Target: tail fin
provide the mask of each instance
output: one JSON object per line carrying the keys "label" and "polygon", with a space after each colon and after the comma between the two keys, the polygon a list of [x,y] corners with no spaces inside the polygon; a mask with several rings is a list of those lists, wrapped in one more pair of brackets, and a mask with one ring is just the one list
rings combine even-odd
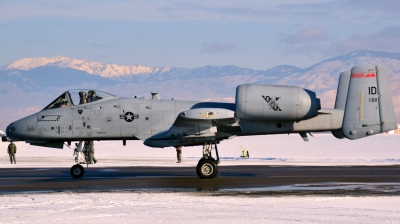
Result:
{"label": "tail fin", "polygon": [[335,109],[340,109],[344,110],[346,105],[347,98],[349,86],[350,81],[351,71],[345,71],[340,74],[338,86],[336,99],[335,104]]}
{"label": "tail fin", "polygon": [[[335,109],[340,109],[344,111],[346,104],[349,86],[351,73],[350,71],[345,71],[340,74],[335,104]],[[342,139],[346,137],[343,134],[341,129],[337,130],[332,131],[332,134],[337,138]]]}
{"label": "tail fin", "polygon": [[[386,69],[380,66],[356,66],[351,71],[351,75],[349,78],[347,98],[345,102],[343,123],[342,126],[342,132],[345,137],[352,140],[361,138],[391,130],[396,129],[397,125],[391,94],[388,81]],[[339,110],[343,105],[343,100],[341,96],[338,103],[338,97],[336,102]]]}

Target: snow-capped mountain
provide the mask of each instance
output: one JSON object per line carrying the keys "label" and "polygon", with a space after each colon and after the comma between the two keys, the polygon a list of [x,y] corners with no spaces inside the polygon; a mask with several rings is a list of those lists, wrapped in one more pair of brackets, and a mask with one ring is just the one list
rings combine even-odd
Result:
{"label": "snow-capped mountain", "polygon": [[170,68],[153,68],[136,65],[129,66],[103,63],[84,60],[72,59],[67,57],[57,56],[56,57],[46,58],[42,57],[34,58],[24,58],[16,61],[6,66],[2,70],[21,70],[26,71],[38,68],[39,67],[51,67],[68,68],[85,72],[92,75],[99,75],[103,77],[112,77],[128,75],[132,75],[145,74],[157,72],[162,71],[168,71]]}
{"label": "snow-capped mountain", "polygon": [[308,68],[300,68],[288,65],[282,65],[266,70],[257,70],[232,66],[208,66],[190,69],[169,67],[159,68],[152,68],[138,65],[128,66],[72,59],[66,57],[38,58],[25,58],[4,66],[0,70],[0,115],[0,129],[4,128],[11,121],[39,110],[60,94],[66,90],[82,88],[89,89],[96,89],[112,93],[116,95],[130,97],[147,95],[151,92],[159,92],[163,98],[168,99],[172,98],[187,100],[220,100],[234,102],[236,86],[245,83],[256,83],[300,86],[316,92],[324,107],[332,108],[334,104],[338,79],[341,72],[358,65],[384,65],[388,71],[397,117],[400,118],[400,54],[370,51],[357,51],[350,54],[325,60]]}

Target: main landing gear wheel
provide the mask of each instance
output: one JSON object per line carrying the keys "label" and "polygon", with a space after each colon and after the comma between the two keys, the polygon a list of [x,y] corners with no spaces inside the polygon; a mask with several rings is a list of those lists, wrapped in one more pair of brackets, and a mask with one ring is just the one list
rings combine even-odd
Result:
{"label": "main landing gear wheel", "polygon": [[[209,142],[210,143],[204,142],[203,145],[203,158],[200,159],[197,166],[196,170],[199,177],[203,179],[210,179],[214,178],[217,174],[218,172],[218,168],[217,164],[219,164],[219,156],[217,146],[217,142],[213,141]],[[213,148],[213,144],[214,146],[217,158],[216,160],[212,157],[212,153],[211,152]]]}
{"label": "main landing gear wheel", "polygon": [[197,168],[196,170],[199,177],[203,179],[211,179],[215,177],[217,175],[218,171],[218,167],[216,163],[212,160],[208,159],[200,159],[200,161],[198,163]]}
{"label": "main landing gear wheel", "polygon": [[84,174],[84,169],[81,165],[77,164],[73,166],[72,166],[70,170],[70,173],[73,178],[81,178]]}

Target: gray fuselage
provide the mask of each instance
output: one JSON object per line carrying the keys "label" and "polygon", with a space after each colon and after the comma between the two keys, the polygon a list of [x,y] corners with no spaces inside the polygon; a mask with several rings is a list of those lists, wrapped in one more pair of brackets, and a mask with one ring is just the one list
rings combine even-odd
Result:
{"label": "gray fuselage", "polygon": [[[237,122],[233,124],[213,124],[213,119],[209,119],[206,124],[202,123],[203,128],[196,129],[199,133],[193,133],[182,136],[174,136],[167,142],[164,138],[157,143],[157,134],[170,130],[178,116],[181,112],[199,108],[205,108],[209,110],[216,108],[228,110],[234,114],[236,104],[230,103],[221,103],[186,101],[145,99],[113,97],[94,102],[62,108],[46,109],[10,124],[7,128],[7,135],[17,140],[23,140],[34,145],[39,145],[44,142],[59,142],[89,140],[145,140],[153,137],[151,142],[147,141],[147,145],[154,147],[161,147],[183,145],[199,145],[206,139],[220,140],[236,136],[270,134],[305,132],[312,131],[326,131],[340,129],[343,116],[343,110],[321,110],[319,115],[311,119],[295,122],[263,121],[240,120],[236,118]],[[189,128],[199,125],[193,122],[187,127]],[[197,139],[189,142],[188,139]]]}

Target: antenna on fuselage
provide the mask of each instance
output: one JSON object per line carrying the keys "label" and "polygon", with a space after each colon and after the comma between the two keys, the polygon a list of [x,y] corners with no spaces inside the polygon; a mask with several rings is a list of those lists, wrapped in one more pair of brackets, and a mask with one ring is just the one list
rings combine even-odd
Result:
{"label": "antenna on fuselage", "polygon": [[155,93],[151,92],[152,96],[152,100],[153,99],[159,100],[160,98],[160,97],[159,93]]}

